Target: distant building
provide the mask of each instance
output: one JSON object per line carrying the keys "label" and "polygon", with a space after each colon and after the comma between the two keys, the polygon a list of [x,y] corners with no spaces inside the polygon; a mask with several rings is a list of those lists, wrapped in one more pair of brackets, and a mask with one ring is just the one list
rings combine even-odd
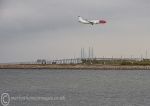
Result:
{"label": "distant building", "polygon": [[42,59],[38,59],[37,62],[37,64],[46,64],[46,60]]}

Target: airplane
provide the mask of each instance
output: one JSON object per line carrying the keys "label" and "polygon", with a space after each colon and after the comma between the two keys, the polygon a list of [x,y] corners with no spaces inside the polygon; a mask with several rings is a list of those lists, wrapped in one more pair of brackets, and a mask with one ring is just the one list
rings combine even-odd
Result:
{"label": "airplane", "polygon": [[87,24],[92,24],[90,25],[99,24],[103,24],[108,23],[104,20],[90,20],[84,19],[80,16],[78,16],[78,20],[80,23]]}

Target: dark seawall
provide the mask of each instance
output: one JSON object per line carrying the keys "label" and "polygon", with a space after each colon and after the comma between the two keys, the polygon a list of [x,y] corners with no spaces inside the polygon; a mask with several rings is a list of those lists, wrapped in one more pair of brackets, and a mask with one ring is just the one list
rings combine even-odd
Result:
{"label": "dark seawall", "polygon": [[44,65],[38,64],[0,64],[0,69],[84,69],[82,70],[87,69],[102,70],[150,70],[150,66],[135,66],[119,65],[91,65],[75,64],[48,64]]}

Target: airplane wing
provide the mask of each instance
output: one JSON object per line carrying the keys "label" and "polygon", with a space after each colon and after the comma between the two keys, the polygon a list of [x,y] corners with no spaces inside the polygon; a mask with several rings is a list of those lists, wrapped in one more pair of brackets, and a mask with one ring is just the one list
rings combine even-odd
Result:
{"label": "airplane wing", "polygon": [[95,25],[94,24],[93,22],[86,19],[86,21],[90,23],[91,25]]}
{"label": "airplane wing", "polygon": [[94,24],[99,24],[99,20],[92,20],[90,21]]}

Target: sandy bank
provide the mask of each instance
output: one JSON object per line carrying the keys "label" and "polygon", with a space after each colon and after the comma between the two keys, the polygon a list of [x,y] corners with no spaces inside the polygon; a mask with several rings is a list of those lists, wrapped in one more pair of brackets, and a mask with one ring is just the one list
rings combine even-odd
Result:
{"label": "sandy bank", "polygon": [[95,69],[100,70],[150,70],[150,66],[125,66],[121,65],[123,66],[119,66],[103,65],[83,65],[79,64],[75,65],[67,65],[69,64],[63,65],[49,64],[43,65],[39,64],[41,65],[37,64],[1,64],[0,67],[0,69],[92,69],[97,70]]}

